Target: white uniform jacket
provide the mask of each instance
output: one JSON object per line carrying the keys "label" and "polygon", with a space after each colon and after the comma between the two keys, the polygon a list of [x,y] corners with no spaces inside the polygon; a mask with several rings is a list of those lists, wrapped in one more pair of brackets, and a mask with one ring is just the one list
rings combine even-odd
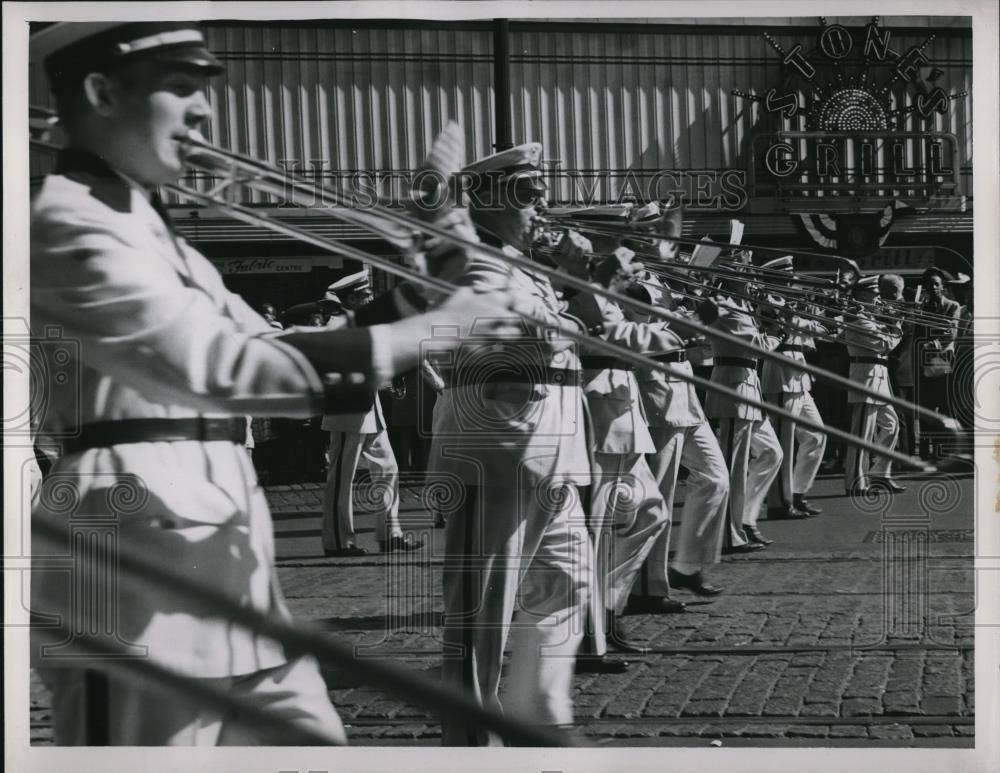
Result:
{"label": "white uniform jacket", "polygon": [[[784,393],[800,393],[811,392],[812,382],[811,376],[807,372],[766,359],[762,364],[761,375],[762,390],[764,394],[773,395]],[[801,362],[805,362],[804,352],[815,350],[813,336],[825,333],[826,329],[820,322],[793,314],[787,324],[787,333],[775,351],[786,357]]]}
{"label": "white uniform jacket", "polygon": [[[711,381],[730,388],[747,397],[761,401],[762,395],[755,354],[749,348],[710,338],[715,365],[712,372]],[[751,314],[747,302],[724,297],[719,300],[719,318],[712,323],[712,327],[760,348],[771,350],[777,346],[778,339],[761,331]],[[751,421],[760,421],[765,418],[761,410],[736,400],[708,392],[704,406],[706,414],[712,419],[735,418]]]}
{"label": "white uniform jacket", "polygon": [[[256,414],[306,417],[324,412],[324,383],[303,352],[289,344],[239,297],[227,290],[213,265],[171,231],[143,192],[89,153],[65,153],[56,173],[45,180],[31,206],[31,328],[42,347],[58,344],[70,355],[33,386],[44,398],[39,432],[50,438],[69,437],[82,425],[108,420]],[[75,516],[111,516],[116,542],[152,556],[242,604],[286,614],[275,576],[272,526],[266,500],[244,447],[229,441],[131,442],[65,455],[55,463],[35,510],[74,522]],[[122,580],[108,606],[118,639],[147,648],[146,656],[195,677],[225,677],[275,666],[285,659],[280,647],[210,614],[196,598],[178,597],[162,589]],[[70,625],[80,610],[66,572],[35,572],[32,601],[38,613],[60,613]],[[353,371],[359,363],[372,363],[374,334],[359,330],[342,353]],[[52,546],[39,544],[36,551],[52,554]],[[79,668],[82,660],[69,658],[65,664]],[[55,654],[40,665],[59,665]]]}
{"label": "white uniform jacket", "polygon": [[[902,339],[902,331],[898,325],[889,326],[880,323],[866,313],[861,313],[844,327],[843,338],[851,359],[849,377],[853,381],[886,396],[891,396],[891,391],[887,358],[889,353],[897,347]],[[881,403],[876,397],[850,392],[847,399],[851,403]],[[865,361],[855,361],[856,357]]]}
{"label": "white uniform jacket", "polygon": [[[614,358],[594,353],[582,356],[584,390],[594,431],[593,450],[598,453],[615,454],[639,454],[652,453],[655,449],[643,410],[636,376],[631,366],[624,362],[614,363]],[[672,348],[669,336],[665,335],[661,327],[627,320],[620,305],[601,296],[593,296],[601,320],[599,338],[637,353],[659,352]],[[577,302],[592,303],[591,299],[581,293],[569,302],[569,313],[575,313]]]}
{"label": "white uniform jacket", "polygon": [[[693,375],[692,365],[685,359],[678,362],[663,362],[670,371],[666,373],[658,369],[636,368],[636,375],[647,422],[650,427],[679,428],[697,426],[706,420],[699,398],[692,383],[674,373]],[[667,322],[652,322],[651,326],[658,329],[659,340],[665,351],[686,353],[684,338],[668,328]],[[653,354],[653,359],[659,359]]]}
{"label": "white uniform jacket", "polygon": [[[455,475],[468,484],[505,487],[532,486],[561,479],[584,485],[590,485],[590,462],[586,445],[586,421],[582,390],[579,384],[579,361],[573,341],[558,335],[558,330],[578,326],[560,313],[562,305],[547,278],[482,254],[473,259],[458,283],[480,291],[507,290],[517,299],[518,308],[537,322],[534,336],[497,345],[477,343],[474,338],[452,355],[449,362],[437,363],[447,386],[435,405],[429,467],[432,472]],[[522,255],[509,246],[503,251]]]}

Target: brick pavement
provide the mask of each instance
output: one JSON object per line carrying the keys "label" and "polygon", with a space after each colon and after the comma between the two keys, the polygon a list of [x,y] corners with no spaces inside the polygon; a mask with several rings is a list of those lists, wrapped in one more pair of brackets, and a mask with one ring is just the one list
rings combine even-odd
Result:
{"label": "brick pavement", "polygon": [[[937,516],[926,532],[944,531],[946,540],[923,539],[923,552],[904,561],[885,547],[892,532],[875,521],[848,514],[844,501],[828,496],[829,514],[803,523],[762,522],[770,535],[788,535],[766,552],[725,561],[711,570],[711,578],[728,592],[709,604],[677,594],[692,603],[686,615],[632,616],[624,620],[629,637],[650,642],[651,654],[638,658],[626,675],[578,675],[572,688],[580,730],[593,742],[653,744],[681,739],[724,738],[739,742],[793,743],[797,739],[820,739],[848,743],[914,742],[972,746],[974,725],[972,544],[964,540],[972,516],[958,512]],[[415,486],[403,490],[402,521],[427,535],[432,544],[414,555],[371,555],[358,559],[324,559],[318,550],[320,485],[299,484],[267,490],[275,515],[280,580],[292,612],[355,644],[356,655],[403,663],[436,680],[440,666],[440,571],[443,530],[434,529]],[[357,683],[349,670],[330,668],[323,673],[354,744],[438,743],[440,728],[433,713]],[[33,682],[32,718],[35,737],[44,743],[47,733],[47,695]],[[370,517],[360,517],[362,540],[371,539]],[[824,545],[822,528],[840,535]],[[817,530],[817,542],[803,532]],[[874,528],[881,538],[867,539]]]}

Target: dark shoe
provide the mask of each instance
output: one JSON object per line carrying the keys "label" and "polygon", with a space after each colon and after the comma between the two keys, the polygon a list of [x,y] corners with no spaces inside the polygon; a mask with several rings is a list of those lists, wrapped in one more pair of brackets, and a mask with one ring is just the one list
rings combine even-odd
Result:
{"label": "dark shoe", "polygon": [[855,486],[850,488],[845,489],[845,495],[852,497],[862,497],[870,495],[870,488],[868,487]]}
{"label": "dark shoe", "polygon": [[608,649],[612,651],[622,652],[632,654],[648,654],[649,648],[645,646],[627,639],[618,631],[617,616],[612,612],[607,612],[605,620],[605,636]]}
{"label": "dark shoe", "polygon": [[353,544],[349,544],[347,547],[339,549],[324,549],[324,557],[360,557],[368,554],[368,550],[357,546]]}
{"label": "dark shoe", "polygon": [[906,487],[899,484],[889,478],[877,478],[873,477],[871,480],[874,487],[884,488],[893,493],[901,493],[906,491]]}
{"label": "dark shoe", "polygon": [[691,574],[685,574],[668,567],[668,580],[672,588],[681,588],[689,590],[700,596],[715,596],[723,593],[723,589],[705,582],[701,571]]}
{"label": "dark shoe", "polygon": [[605,674],[618,674],[626,672],[631,664],[626,660],[619,660],[606,657],[608,656],[586,655],[578,655],[576,659],[574,670],[576,674],[586,674],[590,673]]}
{"label": "dark shoe", "polygon": [[805,513],[809,516],[814,516],[822,513],[823,510],[814,506],[802,495],[796,495],[793,505],[796,509]]}
{"label": "dark shoe", "polygon": [[765,548],[765,545],[754,542],[749,542],[742,545],[735,545],[722,548],[722,555],[728,555],[750,553],[756,552]]}
{"label": "dark shoe", "polygon": [[795,505],[792,505],[781,511],[780,518],[787,519],[803,519],[808,517],[808,513]]}
{"label": "dark shoe", "polygon": [[401,552],[410,552],[420,549],[424,544],[423,540],[416,540],[409,534],[403,536],[395,535],[390,538],[388,542],[379,542],[380,551],[384,553]]}
{"label": "dark shoe", "polygon": [[687,607],[683,602],[677,601],[668,597],[639,595],[634,595],[629,597],[624,613],[625,615],[636,614],[685,613]]}
{"label": "dark shoe", "polygon": [[748,525],[744,525],[744,530],[749,540],[754,543],[764,546],[772,544],[773,540],[766,538],[756,526]]}

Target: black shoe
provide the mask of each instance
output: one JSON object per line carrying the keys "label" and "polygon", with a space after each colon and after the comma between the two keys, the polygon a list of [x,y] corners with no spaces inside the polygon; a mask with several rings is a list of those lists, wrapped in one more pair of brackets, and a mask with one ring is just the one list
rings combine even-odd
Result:
{"label": "black shoe", "polygon": [[618,674],[626,672],[631,664],[626,660],[611,659],[606,656],[590,655],[578,655],[576,659],[574,670],[576,674],[586,674],[590,673],[605,674]]}
{"label": "black shoe", "polygon": [[728,555],[750,553],[756,552],[765,548],[764,544],[753,542],[748,542],[742,545],[735,545],[723,547],[721,551],[723,555]]}
{"label": "black shoe", "polygon": [[690,574],[682,573],[671,568],[668,568],[668,580],[672,588],[683,588],[691,591],[700,596],[716,596],[723,593],[723,589],[705,582],[701,571]]}
{"label": "black shoe", "polygon": [[350,544],[344,548],[336,549],[324,549],[324,557],[360,557],[368,554],[368,550],[357,546],[353,544]]}
{"label": "black shoe", "polygon": [[401,552],[411,552],[420,549],[424,544],[423,540],[414,539],[409,533],[406,536],[394,535],[386,542],[379,542],[380,551],[384,553]]}
{"label": "black shoe", "polygon": [[772,544],[773,540],[766,538],[755,525],[744,525],[744,530],[751,542],[764,546]]}
{"label": "black shoe", "polygon": [[906,491],[906,487],[899,484],[890,478],[878,477],[871,478],[873,487],[884,488],[893,493],[901,493]]}
{"label": "black shoe", "polygon": [[605,636],[608,649],[612,651],[622,652],[632,654],[649,654],[649,648],[644,645],[626,639],[618,630],[617,617],[614,613],[610,611],[606,613],[605,624]]}
{"label": "black shoe", "polygon": [[686,605],[682,602],[667,597],[643,595],[634,595],[629,597],[626,607],[623,614],[628,615],[638,614],[685,613]]}
{"label": "black shoe", "polygon": [[868,496],[871,492],[870,487],[853,486],[849,488],[845,489],[845,495],[851,497],[863,497]]}
{"label": "black shoe", "polygon": [[803,519],[808,517],[808,513],[800,508],[793,504],[782,510],[778,518],[787,519]]}
{"label": "black shoe", "polygon": [[802,495],[796,495],[793,504],[796,509],[810,516],[814,516],[822,513],[823,510],[814,506]]}

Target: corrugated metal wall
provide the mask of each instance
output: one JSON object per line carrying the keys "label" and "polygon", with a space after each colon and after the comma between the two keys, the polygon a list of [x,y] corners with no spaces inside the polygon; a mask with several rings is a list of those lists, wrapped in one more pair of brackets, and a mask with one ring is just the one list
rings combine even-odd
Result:
{"label": "corrugated metal wall", "polygon": [[[785,76],[779,57],[757,29],[707,29],[705,34],[672,33],[661,28],[646,32],[641,26],[629,32],[593,30],[569,33],[554,29],[512,31],[512,108],[515,141],[541,140],[548,156],[566,170],[557,177],[556,200],[575,200],[599,178],[606,186],[597,193],[613,200],[635,179],[643,190],[657,170],[718,172],[746,168],[748,141],[753,132],[783,127],[760,104],[731,95],[733,90],[762,94],[772,87],[780,89]],[[971,195],[972,37],[940,36],[925,51],[932,64],[944,72],[935,83],[950,93],[966,90],[968,95],[951,103],[948,113],[923,123],[912,113],[899,129],[950,132],[959,136],[960,162],[966,174],[960,193]],[[815,45],[815,31],[775,29],[772,36],[786,51],[801,43],[807,52]],[[905,34],[892,36],[892,47],[901,52],[926,40],[926,35]],[[892,88],[894,106],[913,103],[914,89]],[[873,67],[870,74],[880,86],[889,82],[889,65]],[[919,164],[924,161],[920,143],[910,143],[906,160]],[[804,129],[804,114],[783,128]],[[799,92],[800,105],[806,102],[805,95]],[[855,46],[864,39],[857,34]],[[816,83],[826,85],[818,75]]]}
{"label": "corrugated metal wall", "polygon": [[365,188],[374,180],[355,178],[361,174],[390,178],[416,169],[434,138],[449,119],[458,120],[465,129],[469,155],[490,152],[492,127],[491,49],[489,32],[328,27],[276,27],[209,28],[209,46],[223,58],[228,71],[211,90],[214,119],[209,139],[233,150],[311,173],[318,171],[330,182]]}
{"label": "corrugated metal wall", "polygon": [[[493,128],[492,41],[488,25],[438,29],[404,29],[396,25],[275,25],[218,25],[208,28],[209,46],[224,59],[228,71],[210,87],[214,115],[208,138],[224,147],[310,173],[319,168],[326,181],[368,189],[373,173],[388,178],[415,170],[438,130],[451,118],[464,126],[469,159],[491,152]],[[541,140],[548,160],[558,161],[560,172],[551,178],[555,203],[582,203],[597,181],[596,197],[615,200],[629,184],[629,172],[640,187],[659,170],[714,172],[745,167],[750,133],[774,124],[761,106],[730,95],[733,89],[760,92],[782,85],[780,61],[756,28],[710,27],[700,34],[638,24],[626,31],[581,25],[570,28],[519,23],[511,27],[512,108],[514,141]],[[960,192],[971,195],[971,36],[941,35],[926,51],[931,63],[944,71],[937,84],[950,93],[965,90],[970,94],[952,103],[946,116],[935,115],[933,129],[958,134],[963,180]],[[773,36],[785,48],[814,45],[808,30],[776,28]],[[33,102],[49,103],[39,74],[31,72]],[[893,47],[901,51],[924,38],[915,34],[893,36]],[[933,128],[910,116],[903,129]],[[277,203],[257,195],[253,204]],[[922,160],[914,148],[908,160]]]}

